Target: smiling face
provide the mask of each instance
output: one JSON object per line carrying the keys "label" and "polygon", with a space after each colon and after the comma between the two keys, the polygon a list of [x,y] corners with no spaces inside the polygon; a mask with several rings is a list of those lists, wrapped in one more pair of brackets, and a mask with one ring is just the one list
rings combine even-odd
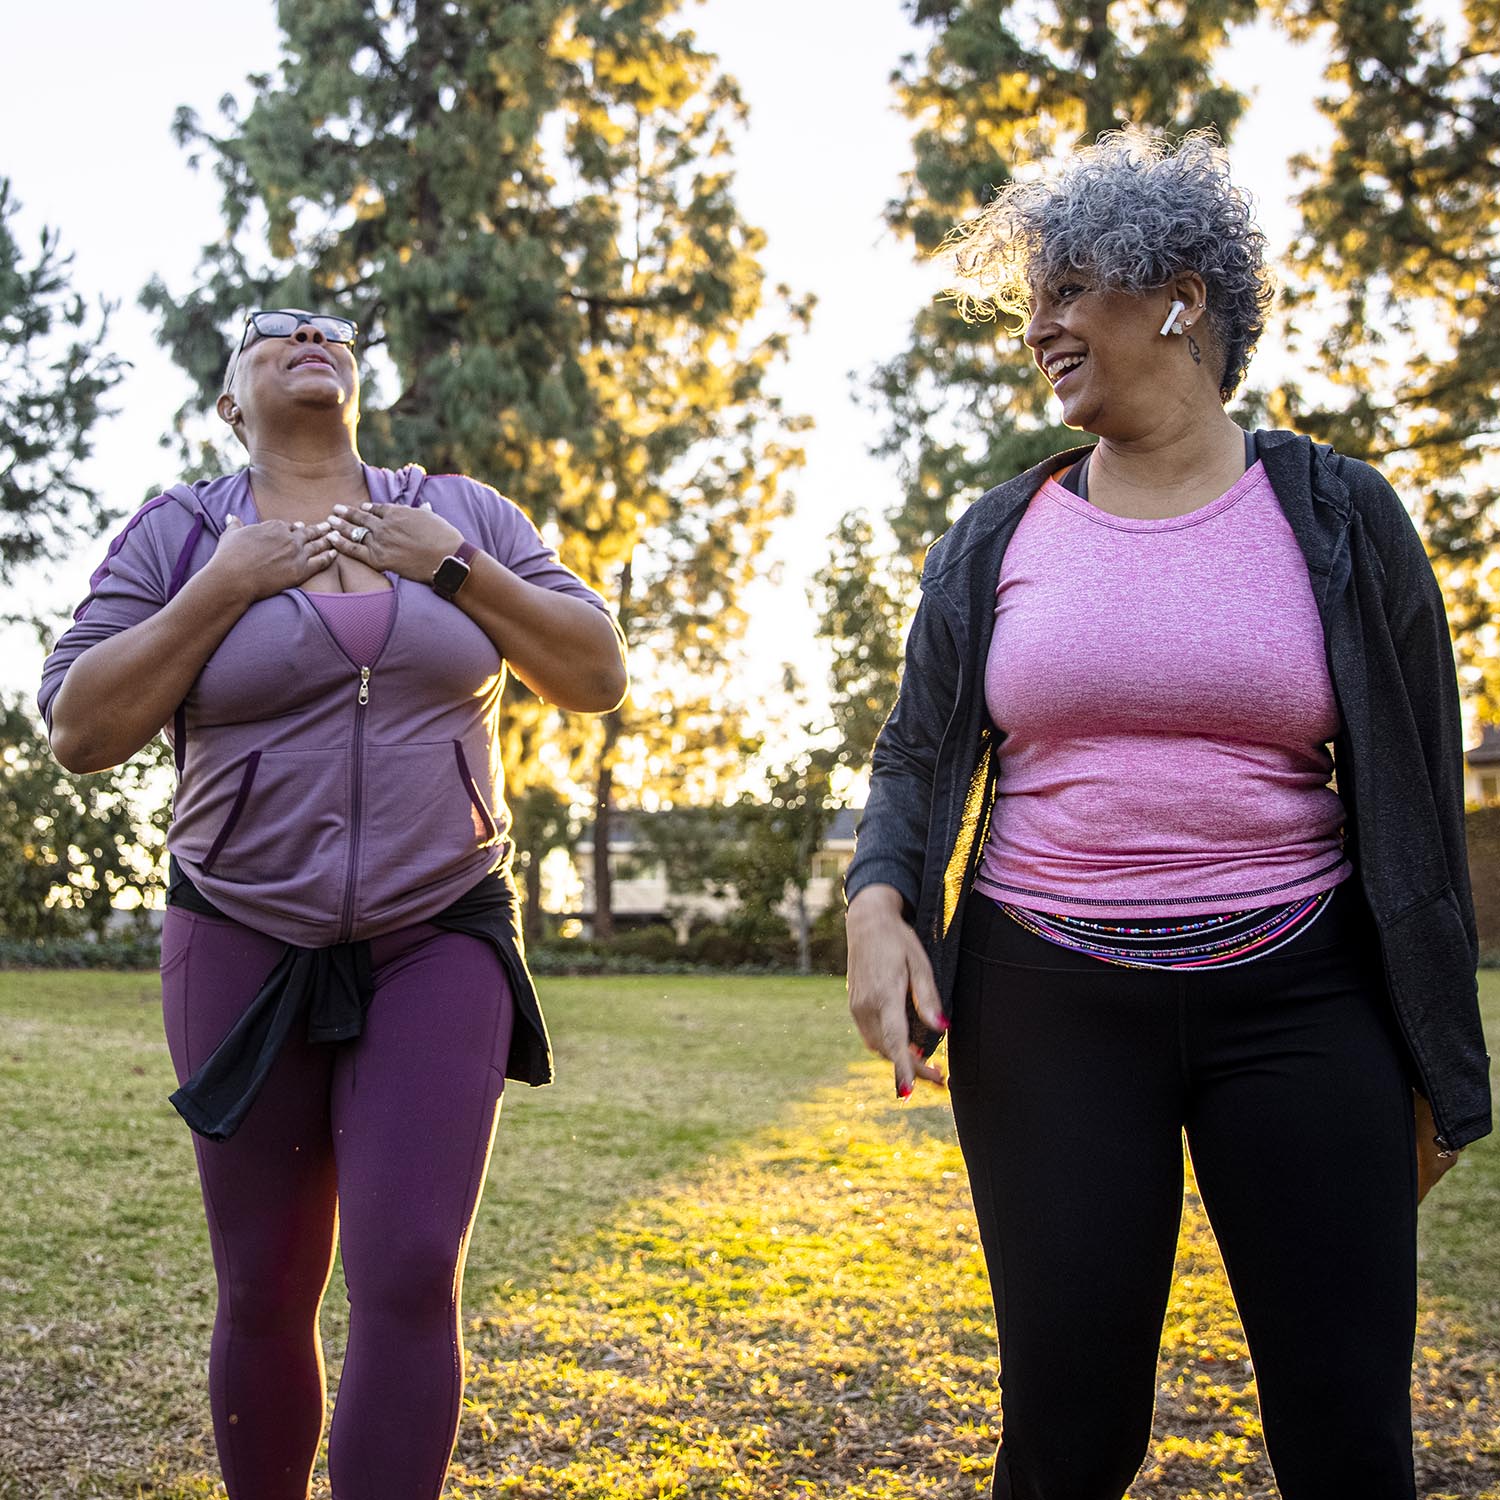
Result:
{"label": "smiling face", "polygon": [[1033,287],[1030,318],[1022,337],[1061,405],[1064,424],[1103,437],[1128,440],[1149,431],[1164,411],[1200,395],[1198,389],[1215,365],[1206,355],[1201,364],[1192,359],[1186,336],[1160,333],[1175,297],[1184,303],[1183,323],[1191,327],[1201,349],[1208,330],[1199,324],[1203,301],[1202,282],[1192,276],[1140,295],[1091,286],[1081,277]]}
{"label": "smiling face", "polygon": [[256,432],[267,432],[318,414],[335,417],[352,432],[357,425],[359,412],[359,376],[351,346],[331,343],[312,324],[302,323],[285,337],[263,337],[251,326],[232,370],[226,391],[218,400],[218,411],[248,449]]}

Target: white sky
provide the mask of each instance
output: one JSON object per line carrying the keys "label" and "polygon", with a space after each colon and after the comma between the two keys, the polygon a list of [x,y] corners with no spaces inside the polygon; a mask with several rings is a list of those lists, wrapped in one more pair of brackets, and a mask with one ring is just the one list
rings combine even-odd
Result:
{"label": "white sky", "polygon": [[[739,199],[747,217],[768,231],[768,276],[819,298],[813,326],[779,379],[789,409],[813,415],[806,468],[794,479],[799,511],[773,547],[780,581],[757,589],[753,671],[770,688],[789,659],[818,687],[806,588],[838,516],[856,504],[880,513],[896,498],[893,473],[867,455],[879,421],[856,404],[848,377],[901,349],[911,315],[939,286],[936,270],[913,266],[909,248],[884,230],[880,213],[910,161],[909,125],[893,110],[889,74],[919,40],[897,0],[710,0],[687,11],[689,22],[743,87],[752,122],[738,160]],[[278,37],[273,0],[153,0],[145,7],[108,0],[54,0],[38,6],[5,0],[3,26],[11,69],[0,99],[0,175],[11,176],[23,249],[32,246],[43,223],[56,228],[73,255],[75,289],[119,302],[111,343],[135,368],[116,393],[117,415],[100,425],[88,478],[112,505],[131,507],[172,477],[170,454],[159,446],[187,385],[154,343],[151,322],[135,305],[140,288],[155,273],[179,290],[189,283],[201,246],[221,231],[212,177],[191,171],[168,131],[176,106],[189,103],[211,124],[221,95],[242,89],[246,74],[275,67]],[[1222,65],[1254,102],[1233,150],[1239,177],[1261,201],[1263,224],[1278,254],[1293,232],[1286,159],[1327,135],[1313,109],[1320,64],[1314,55],[1261,27],[1239,39]],[[76,603],[102,540],[75,557],[55,560],[23,591],[56,608]],[[23,633],[0,635],[0,689],[34,686],[41,653]],[[1275,350],[1264,348],[1254,372],[1264,381],[1274,372]],[[52,64],[17,67],[27,57]]]}

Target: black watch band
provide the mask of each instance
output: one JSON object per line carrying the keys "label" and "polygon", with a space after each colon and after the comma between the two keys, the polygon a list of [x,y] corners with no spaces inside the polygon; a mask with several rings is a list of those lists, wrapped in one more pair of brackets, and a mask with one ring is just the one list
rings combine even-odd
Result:
{"label": "black watch band", "polygon": [[432,588],[442,598],[451,602],[468,578],[470,571],[470,561],[478,549],[475,545],[466,541],[462,543],[455,553],[444,558],[439,565],[432,579]]}

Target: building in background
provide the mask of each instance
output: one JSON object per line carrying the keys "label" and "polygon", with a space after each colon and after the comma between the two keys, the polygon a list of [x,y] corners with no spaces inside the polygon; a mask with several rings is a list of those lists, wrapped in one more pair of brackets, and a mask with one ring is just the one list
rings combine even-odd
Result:
{"label": "building in background", "polygon": [[[695,922],[722,920],[736,908],[733,890],[713,888],[707,881],[700,889],[671,889],[662,863],[653,846],[670,837],[672,810],[653,813],[615,813],[611,825],[610,857],[613,880],[613,914],[618,930],[663,924],[673,927],[679,943],[685,942]],[[813,855],[806,900],[809,914],[815,917],[841,898],[842,877],[853,855],[855,827],[863,808],[837,810],[818,849]],[[594,912],[593,841],[590,830],[572,848],[572,862],[582,893],[577,907],[557,915],[580,920],[586,933],[591,933]],[[794,915],[790,900],[783,909],[790,923]],[[650,838],[643,837],[649,823]]]}
{"label": "building in background", "polygon": [[1482,724],[1479,742],[1465,752],[1465,799],[1469,807],[1500,806],[1500,724]]}

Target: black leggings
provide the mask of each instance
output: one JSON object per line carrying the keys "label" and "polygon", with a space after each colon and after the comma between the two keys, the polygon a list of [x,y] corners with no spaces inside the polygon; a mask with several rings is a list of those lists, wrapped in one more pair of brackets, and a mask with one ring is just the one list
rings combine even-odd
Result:
{"label": "black leggings", "polygon": [[1184,1129],[1203,1202],[1220,1245],[1254,1362],[1268,1453],[1284,1500],[1413,1500],[1410,1373],[1415,1323],[1415,1156],[1411,1084],[1384,997],[1367,913],[1351,880],[1312,926],[1284,949],[1236,969],[1168,974],[1125,969],[1069,952],[1027,932],[978,893],[968,899],[949,1039],[952,1099],[992,1285],[1000,1341],[1003,1433],[992,1493],[999,1500],[1119,1500],[1147,1453],[1158,1355],[1181,1211]]}

